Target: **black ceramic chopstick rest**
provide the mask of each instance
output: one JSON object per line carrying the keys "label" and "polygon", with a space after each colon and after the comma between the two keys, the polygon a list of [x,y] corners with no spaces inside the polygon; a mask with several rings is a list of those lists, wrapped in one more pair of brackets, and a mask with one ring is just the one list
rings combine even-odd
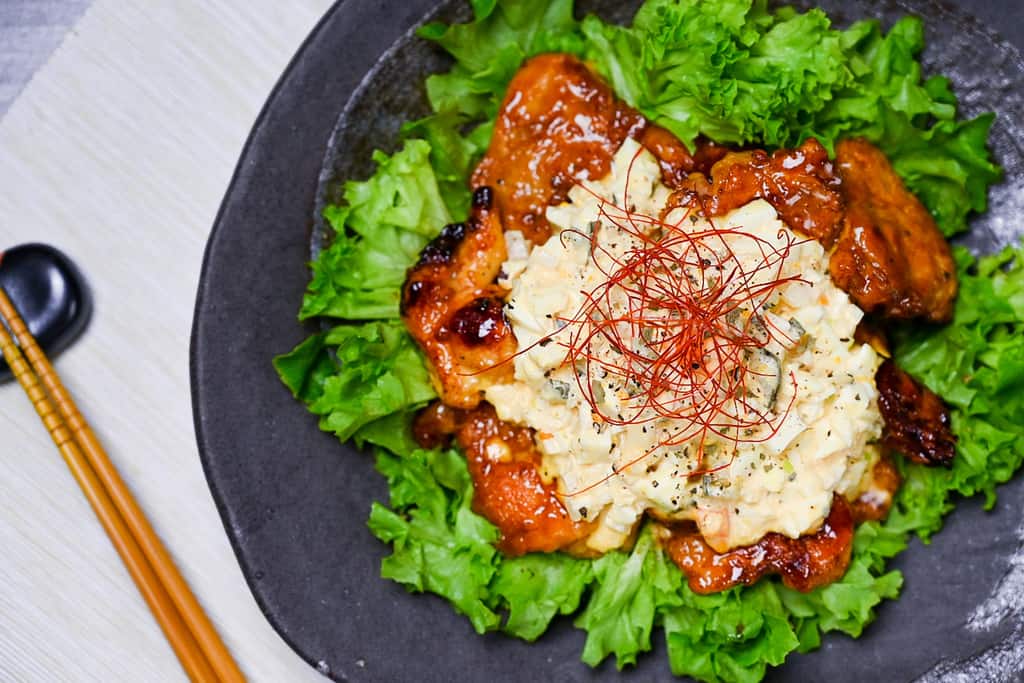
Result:
{"label": "black ceramic chopstick rest", "polygon": [[[25,244],[0,252],[0,283],[31,332],[48,356],[52,357],[68,346],[87,326],[92,310],[91,294],[81,273],[69,258],[56,248],[42,244]],[[0,383],[13,378],[6,363],[0,357]]]}

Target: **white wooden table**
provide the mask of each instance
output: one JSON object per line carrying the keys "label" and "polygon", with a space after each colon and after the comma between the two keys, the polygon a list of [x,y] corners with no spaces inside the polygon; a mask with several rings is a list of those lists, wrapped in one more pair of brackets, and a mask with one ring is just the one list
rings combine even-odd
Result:
{"label": "white wooden table", "polygon": [[[331,0],[146,0],[95,0],[29,85],[22,90],[0,122],[0,249],[33,240],[58,245],[76,260],[91,282],[95,299],[95,316],[85,335],[56,365],[247,675],[257,681],[324,681],[293,653],[267,624],[243,581],[201,471],[194,438],[189,392],[188,353],[191,319],[204,244],[247,133],[276,79]],[[125,570],[18,386],[0,384],[0,681],[185,681],[185,676]]]}

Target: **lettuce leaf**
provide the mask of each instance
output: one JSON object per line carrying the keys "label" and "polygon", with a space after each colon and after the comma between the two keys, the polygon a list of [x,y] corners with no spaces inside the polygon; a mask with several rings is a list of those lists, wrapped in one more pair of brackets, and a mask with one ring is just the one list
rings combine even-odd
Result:
{"label": "lettuce leaf", "polygon": [[[470,510],[472,486],[464,458],[454,450],[414,450],[401,457],[382,451],[377,456],[377,469],[389,479],[392,510],[374,502],[369,522],[371,531],[395,551],[382,562],[382,576],[397,581],[413,592],[430,591],[450,600],[459,612],[467,616],[479,634],[501,627],[506,633],[531,641],[542,635],[556,614],[569,614],[577,610],[584,591],[592,579],[590,562],[563,555],[531,555],[509,559],[501,558],[492,544],[500,538],[496,527]],[[503,626],[500,614],[507,612],[509,617]]]}
{"label": "lettuce leaf", "polygon": [[994,505],[996,486],[1007,481],[1024,463],[1024,396],[1019,389],[1024,383],[1024,247],[1014,247],[976,261],[964,248],[955,249],[961,283],[952,325],[936,330],[908,328],[902,331],[895,350],[898,363],[950,403],[953,428],[958,437],[956,457],[950,470],[907,464],[904,471],[906,482],[891,522],[918,532],[925,539],[940,528],[942,515],[951,508],[953,495],[969,496],[984,494],[988,508]]}
{"label": "lettuce leaf", "polygon": [[[312,413],[320,416],[320,428],[335,434],[343,441],[353,438],[359,443],[366,441],[398,449],[411,442],[407,427],[411,412],[423,406],[436,396],[419,350],[400,322],[390,321],[339,326],[309,338],[291,351],[274,359],[274,367],[295,396],[304,402]],[[387,420],[383,429],[374,423],[379,420]]]}
{"label": "lettuce leaf", "polygon": [[841,137],[864,137],[882,146],[900,175],[931,211],[946,236],[965,230],[968,212],[985,210],[987,187],[1002,178],[985,145],[992,116],[957,123],[955,97],[942,77],[923,80],[917,57],[924,45],[922,21],[914,16],[901,19],[884,35],[877,21],[860,21],[844,31],[833,30],[827,16],[818,9],[801,14],[788,7],[770,13],[762,0],[726,0],[714,4],[695,0],[648,0],[639,10],[631,27],[613,26],[589,16],[581,27],[589,42],[587,55],[626,101],[691,145],[700,134],[718,142],[753,143],[774,147],[794,146],[813,136],[831,150]]}
{"label": "lettuce leaf", "polygon": [[592,562],[559,553],[554,555],[532,554],[514,558],[507,558],[499,563],[495,579],[490,588],[495,608],[508,611],[508,618],[502,629],[509,634],[531,642],[544,633],[555,616],[572,614],[579,608],[584,592],[593,580]]}
{"label": "lettuce leaf", "polygon": [[338,369],[324,348],[324,334],[314,334],[296,346],[292,351],[273,358],[273,364],[281,380],[289,389],[294,397],[307,404],[323,393],[323,382]]}
{"label": "lettuce leaf", "polygon": [[473,0],[474,19],[472,23],[448,25],[436,22],[425,25],[418,32],[419,36],[436,42],[457,60],[449,73],[430,75],[426,82],[428,98],[435,112],[457,113],[473,120],[494,119],[507,85],[525,58],[545,52],[568,52],[579,55],[583,50],[583,42],[573,15],[573,0],[522,0],[518,2],[499,2],[495,0]]}
{"label": "lettuce leaf", "polygon": [[401,134],[408,139],[420,138],[430,145],[429,162],[437,181],[442,198],[452,216],[459,217],[467,216],[471,198],[469,186],[466,180],[486,149],[491,136],[492,124],[487,123],[471,126],[467,135],[462,132],[469,124],[469,118],[457,112],[444,111],[404,125]]}
{"label": "lettuce leaf", "polygon": [[349,181],[344,185],[344,205],[326,207],[325,216],[335,233],[332,243],[311,265],[313,273],[300,313],[300,319],[322,316],[352,320],[397,318],[401,285],[408,267],[414,263],[423,247],[452,219],[448,206],[440,194],[438,179],[430,162],[431,145],[423,140],[409,139],[400,150],[390,157],[380,152],[373,154],[378,169],[371,178],[363,182]]}
{"label": "lettuce leaf", "polygon": [[682,574],[656,546],[653,536],[648,529],[639,539],[631,553],[608,553],[594,560],[595,588],[585,609],[574,623],[588,632],[582,660],[594,667],[611,654],[615,654],[618,668],[635,663],[638,653],[649,650],[651,633],[658,611],[680,603],[679,589],[683,581]]}
{"label": "lettuce leaf", "polygon": [[387,478],[391,491],[391,503],[395,511],[374,502],[368,526],[378,538],[393,546],[394,553],[382,561],[382,577],[397,581],[413,591],[430,591],[449,599],[459,612],[466,615],[479,634],[499,626],[499,616],[487,607],[488,585],[494,574],[497,552],[492,544],[500,537],[493,525],[469,510],[472,486],[463,457],[454,451],[427,451],[417,450],[400,459],[383,452],[378,453],[377,468]]}
{"label": "lettuce leaf", "polygon": [[694,1],[650,0],[640,8],[631,27],[612,26],[592,16],[583,21],[583,30],[592,45],[588,55],[621,96],[652,120],[668,128],[690,146],[700,133],[716,141],[739,143],[754,141],[778,147],[799,136],[803,126],[799,120],[822,110],[835,89],[853,80],[838,32],[830,31],[828,18],[819,10],[801,14],[788,11],[772,16],[761,1],[735,0],[713,3]]}
{"label": "lettuce leaf", "polygon": [[944,235],[950,237],[966,229],[968,217],[972,211],[981,213],[986,209],[988,188],[1003,178],[1002,169],[992,161],[986,146],[989,131],[994,121],[994,115],[986,114],[968,121],[940,121],[924,132],[911,128],[909,121],[897,119],[886,128],[883,139],[878,141],[881,148],[889,155],[895,169],[910,190],[916,194],[930,211]]}
{"label": "lettuce leaf", "polygon": [[683,603],[665,611],[663,621],[671,669],[674,674],[691,676],[700,680],[756,682],[763,677],[768,665],[781,665],[788,653],[800,644],[788,608],[780,598],[776,583],[763,581],[751,587],[704,596],[694,594],[687,588],[682,589]]}

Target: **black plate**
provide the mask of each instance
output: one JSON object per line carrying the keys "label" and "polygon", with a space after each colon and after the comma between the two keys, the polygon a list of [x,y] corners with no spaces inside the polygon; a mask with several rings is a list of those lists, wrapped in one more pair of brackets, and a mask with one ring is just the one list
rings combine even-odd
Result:
{"label": "black plate", "polygon": [[[386,486],[369,459],[317,429],[316,422],[279,382],[269,361],[313,331],[294,322],[308,274],[310,240],[322,226],[315,216],[338,179],[367,176],[372,148],[393,149],[400,122],[424,113],[423,75],[446,64],[439,52],[411,37],[411,28],[426,18],[463,16],[466,8],[424,0],[397,3],[351,0],[337,4],[314,30],[274,90],[250,136],[209,240],[198,294],[192,342],[192,388],[197,437],[208,482],[247,581],[269,621],[302,657],[336,680],[369,681],[442,680],[609,680],[617,677],[612,661],[593,671],[578,661],[585,635],[564,619],[532,646],[500,635],[475,636],[468,622],[435,596],[411,596],[396,584],[379,578],[379,562],[387,549],[373,538],[365,526],[371,500],[386,500]],[[985,666],[996,650],[1011,648],[1023,617],[1015,612],[989,630],[965,630],[964,623],[1009,569],[1009,558],[1017,549],[1024,488],[1021,479],[1003,488],[996,511],[984,514],[975,500],[961,504],[929,549],[914,546],[895,563],[907,578],[903,597],[880,608],[879,617],[860,640],[829,636],[820,652],[790,658],[770,679],[850,681],[913,679],[938,666],[948,674],[964,663]],[[1024,77],[1019,52],[964,12],[926,0],[907,3],[829,0],[820,3],[841,23],[873,15],[888,21],[911,10],[927,18],[929,43],[925,66],[952,75],[967,116],[992,108],[1001,113],[992,142],[1010,180],[993,192],[994,210],[975,223],[971,245],[987,252],[1019,233],[1017,192],[1024,177],[1020,131]],[[1024,44],[1024,18],[1012,3],[977,0],[965,3],[1020,45]],[[634,681],[671,678],[659,634],[653,648],[626,677]],[[582,5],[619,7],[611,1]]]}

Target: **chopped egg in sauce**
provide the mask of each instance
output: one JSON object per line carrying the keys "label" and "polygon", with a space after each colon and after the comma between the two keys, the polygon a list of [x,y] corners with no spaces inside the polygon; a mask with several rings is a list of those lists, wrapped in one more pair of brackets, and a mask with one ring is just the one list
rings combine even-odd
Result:
{"label": "chopped egg in sauce", "polygon": [[533,428],[542,459],[542,476],[556,482],[572,519],[598,522],[587,544],[599,553],[629,544],[638,522],[646,512],[661,520],[693,520],[710,546],[719,551],[756,542],[769,531],[795,538],[816,530],[829,511],[834,492],[853,500],[868,484],[882,427],[874,376],[881,360],[871,346],[854,342],[854,332],[864,313],[828,277],[828,255],[819,243],[789,230],[769,204],[759,199],[712,221],[680,207],[663,214],[671,191],[662,184],[657,159],[631,139],[616,153],[609,176],[571,189],[568,202],[546,211],[555,232],[546,243],[531,248],[519,232],[507,232],[508,255],[501,282],[510,289],[505,310],[521,349],[514,359],[514,382],[489,387],[485,395],[503,420]]}

